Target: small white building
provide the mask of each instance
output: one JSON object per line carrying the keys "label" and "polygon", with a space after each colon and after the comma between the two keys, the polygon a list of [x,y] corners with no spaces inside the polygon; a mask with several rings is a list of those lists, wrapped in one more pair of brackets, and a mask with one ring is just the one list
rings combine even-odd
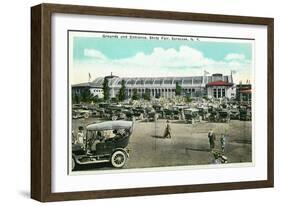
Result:
{"label": "small white building", "polygon": [[233,83],[222,81],[213,81],[215,82],[211,82],[206,85],[207,93],[208,98],[218,98],[216,99],[223,98],[227,98],[232,99],[230,98],[235,98],[236,94],[236,90],[233,84]]}
{"label": "small white building", "polygon": [[103,89],[99,87],[92,87],[94,88],[90,88],[90,92],[92,93],[94,97],[97,96],[99,98],[103,98],[104,97],[103,93]]}
{"label": "small white building", "polygon": [[103,90],[101,85],[96,85],[89,83],[82,83],[80,84],[72,85],[72,91],[75,95],[76,94],[80,95],[83,90],[88,89],[89,89],[91,93],[92,93],[94,97],[103,98],[104,94],[103,96]]}

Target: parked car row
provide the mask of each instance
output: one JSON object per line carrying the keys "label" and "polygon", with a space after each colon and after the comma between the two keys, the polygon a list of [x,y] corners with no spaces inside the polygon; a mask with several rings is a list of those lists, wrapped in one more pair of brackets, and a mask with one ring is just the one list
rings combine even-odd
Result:
{"label": "parked car row", "polygon": [[74,104],[72,107],[72,119],[83,118],[87,118],[91,117],[98,118],[105,120],[125,120],[132,121],[133,119],[138,120],[154,121],[158,119],[183,120],[187,123],[194,123],[203,121],[214,122],[228,122],[231,120],[251,121],[251,105],[241,105],[237,102],[234,101],[227,102],[194,100],[188,103],[178,102],[179,103],[171,102],[145,102],[141,105],[139,102],[127,103],[104,103],[84,105],[82,104]]}

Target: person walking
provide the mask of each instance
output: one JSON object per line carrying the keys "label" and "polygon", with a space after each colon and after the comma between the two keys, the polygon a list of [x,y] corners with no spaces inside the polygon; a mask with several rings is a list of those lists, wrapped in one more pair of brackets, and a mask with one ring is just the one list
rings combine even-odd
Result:
{"label": "person walking", "polygon": [[227,134],[227,128],[226,130],[225,128],[224,133],[221,134],[220,142],[221,144],[221,149],[224,155],[225,151],[225,149]]}
{"label": "person walking", "polygon": [[212,129],[208,132],[209,143],[210,145],[210,150],[213,150],[215,147],[215,135]]}
{"label": "person walking", "polygon": [[220,140],[221,145],[221,149],[224,155],[225,149],[225,144],[226,138],[226,134],[222,134]]}
{"label": "person walking", "polygon": [[167,138],[171,138],[171,128],[169,120],[167,120],[166,123],[165,131],[164,132],[164,136],[162,137]]}

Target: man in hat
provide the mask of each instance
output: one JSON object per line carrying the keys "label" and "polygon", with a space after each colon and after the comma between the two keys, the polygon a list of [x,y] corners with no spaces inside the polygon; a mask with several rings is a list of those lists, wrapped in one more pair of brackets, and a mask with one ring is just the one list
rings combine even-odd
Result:
{"label": "man in hat", "polygon": [[167,138],[171,138],[171,128],[169,120],[167,120],[166,123],[165,131],[164,132],[164,136],[162,137],[166,138],[169,137]]}
{"label": "man in hat", "polygon": [[210,131],[208,133],[209,142],[210,146],[210,150],[213,150],[215,147],[215,135],[212,129],[210,129]]}

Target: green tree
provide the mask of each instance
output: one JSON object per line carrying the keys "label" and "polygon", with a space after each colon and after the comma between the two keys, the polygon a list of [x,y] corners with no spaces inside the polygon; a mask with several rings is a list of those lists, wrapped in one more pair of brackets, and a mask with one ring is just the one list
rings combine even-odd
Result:
{"label": "green tree", "polygon": [[76,104],[80,103],[80,97],[76,92],[72,92],[72,101],[75,105]]}
{"label": "green tree", "polygon": [[176,86],[175,93],[176,96],[180,96],[182,91],[182,87],[177,83],[179,82],[176,82]]}
{"label": "green tree", "polygon": [[107,78],[104,78],[103,86],[103,90],[104,100],[107,101],[109,100],[109,91],[110,89],[108,83],[109,85],[108,80]]}
{"label": "green tree", "polygon": [[192,102],[192,101],[191,97],[187,96],[186,99],[187,104],[188,103]]}
{"label": "green tree", "polygon": [[140,99],[140,95],[138,94],[137,89],[133,89],[132,100],[139,100]]}
{"label": "green tree", "polygon": [[207,96],[203,96],[203,100],[204,98],[207,102],[209,99]]}
{"label": "green tree", "polygon": [[143,94],[143,99],[146,100],[150,101],[150,93],[148,91],[144,91],[146,92]]}
{"label": "green tree", "polygon": [[97,95],[93,97],[92,100],[95,104],[96,103],[102,102],[102,99],[97,96],[99,95]]}
{"label": "green tree", "polygon": [[92,101],[93,99],[93,94],[91,93],[89,88],[84,88],[86,89],[82,89],[81,92],[81,101],[87,103]]}
{"label": "green tree", "polygon": [[123,79],[121,82],[121,87],[119,91],[118,98],[119,101],[124,101],[126,97],[126,91],[125,82]]}
{"label": "green tree", "polygon": [[111,100],[111,102],[116,103],[118,102],[118,98],[116,97],[112,97]]}

